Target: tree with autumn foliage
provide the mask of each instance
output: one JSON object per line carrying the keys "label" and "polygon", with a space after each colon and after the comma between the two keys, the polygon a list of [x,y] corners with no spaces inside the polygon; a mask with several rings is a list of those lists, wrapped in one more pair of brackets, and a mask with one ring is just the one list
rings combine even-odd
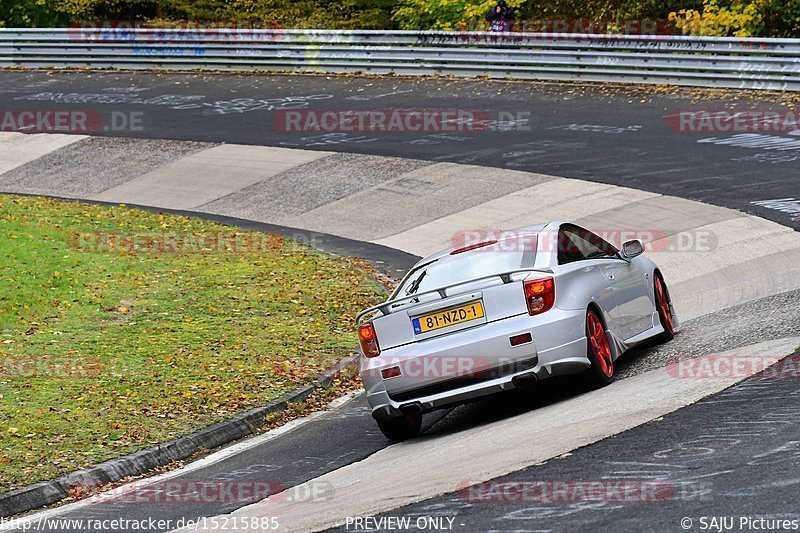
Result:
{"label": "tree with autumn foliage", "polygon": [[[64,26],[87,20],[133,20],[154,25],[183,24],[189,22],[232,24],[250,24],[265,27],[308,28],[436,30],[478,30],[487,28],[486,14],[497,0],[0,0],[0,27],[41,27]],[[610,32],[625,31],[625,22],[645,19],[663,21],[666,30],[679,34],[700,35],[792,37],[800,35],[800,0],[506,0],[516,13],[519,28],[536,28],[535,24],[526,26],[524,21],[596,21]]]}

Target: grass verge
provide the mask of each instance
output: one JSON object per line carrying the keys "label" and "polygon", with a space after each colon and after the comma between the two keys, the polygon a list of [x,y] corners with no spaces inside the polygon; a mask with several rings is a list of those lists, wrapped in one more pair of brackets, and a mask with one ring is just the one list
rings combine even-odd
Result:
{"label": "grass verge", "polygon": [[380,300],[380,289],[368,275],[350,263],[276,236],[250,232],[211,222],[132,209],[28,197],[0,196],[0,449],[0,492],[76,470],[177,436],[262,404],[310,381],[337,360],[354,352],[354,313]]}

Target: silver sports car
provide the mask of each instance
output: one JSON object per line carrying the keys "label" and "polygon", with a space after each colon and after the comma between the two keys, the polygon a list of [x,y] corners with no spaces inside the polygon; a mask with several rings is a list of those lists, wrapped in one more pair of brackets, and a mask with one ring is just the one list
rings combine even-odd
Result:
{"label": "silver sports car", "polygon": [[524,387],[551,376],[580,373],[597,386],[609,383],[615,378],[615,360],[625,351],[650,339],[671,340],[678,323],[664,278],[655,263],[644,256],[641,240],[626,241],[620,250],[592,232],[570,223],[554,222],[514,230],[430,255],[415,265],[386,302],[366,310],[357,317],[361,356],[361,374],[372,414],[387,439],[402,440],[419,432],[423,413],[514,388]]}

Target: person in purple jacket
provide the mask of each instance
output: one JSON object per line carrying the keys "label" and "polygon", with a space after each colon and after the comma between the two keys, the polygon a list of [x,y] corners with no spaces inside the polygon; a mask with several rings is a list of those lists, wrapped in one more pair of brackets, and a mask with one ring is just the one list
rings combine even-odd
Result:
{"label": "person in purple jacket", "polygon": [[496,6],[490,9],[490,10],[486,17],[490,24],[490,31],[495,32],[510,32],[513,22],[515,21],[514,17],[513,8],[508,6],[505,0],[499,0]]}

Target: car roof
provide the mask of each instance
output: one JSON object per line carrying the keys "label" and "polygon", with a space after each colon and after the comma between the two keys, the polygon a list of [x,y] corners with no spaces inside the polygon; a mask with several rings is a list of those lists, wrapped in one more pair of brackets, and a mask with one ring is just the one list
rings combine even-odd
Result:
{"label": "car roof", "polygon": [[547,227],[553,225],[560,225],[562,222],[551,222],[526,226],[508,230],[475,230],[483,234],[481,237],[473,240],[467,240],[458,243],[458,245],[436,252],[425,257],[415,264],[413,268],[450,255],[452,251],[477,243],[489,240],[496,240],[499,242],[503,242],[524,237],[528,237],[539,233]]}

